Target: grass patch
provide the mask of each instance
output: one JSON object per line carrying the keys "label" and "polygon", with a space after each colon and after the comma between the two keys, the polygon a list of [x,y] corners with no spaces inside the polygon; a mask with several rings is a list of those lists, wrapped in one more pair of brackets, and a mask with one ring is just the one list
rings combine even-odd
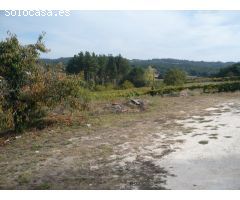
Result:
{"label": "grass patch", "polygon": [[214,136],[210,136],[209,139],[218,139],[218,137]]}
{"label": "grass patch", "polygon": [[208,140],[202,140],[197,143],[204,145],[208,144]]}
{"label": "grass patch", "polygon": [[[205,123],[213,121],[214,120],[201,120],[198,122],[203,123]],[[208,126],[210,126],[209,124]]]}
{"label": "grass patch", "polygon": [[206,135],[208,133],[196,133],[198,134],[193,134],[192,137],[201,136],[202,135]]}
{"label": "grass patch", "polygon": [[208,136],[214,137],[218,136],[218,134],[211,134]]}
{"label": "grass patch", "polygon": [[226,138],[232,138],[232,136],[223,136]]}
{"label": "grass patch", "polygon": [[218,126],[214,126],[216,127],[211,128],[211,130],[217,130],[218,128]]}
{"label": "grass patch", "polygon": [[31,146],[31,150],[36,151],[40,149],[41,149],[42,146],[38,144],[34,144]]}
{"label": "grass patch", "polygon": [[17,179],[18,184],[21,185],[28,184],[30,181],[30,174],[20,174]]}
{"label": "grass patch", "polygon": [[35,189],[40,190],[47,190],[51,188],[50,184],[48,183],[43,183],[35,187]]}

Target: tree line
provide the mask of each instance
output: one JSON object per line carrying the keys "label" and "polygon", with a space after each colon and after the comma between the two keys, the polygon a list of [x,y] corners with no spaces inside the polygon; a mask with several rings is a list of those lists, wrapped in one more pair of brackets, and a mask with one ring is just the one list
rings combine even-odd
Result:
{"label": "tree line", "polygon": [[146,68],[131,66],[129,60],[121,56],[120,54],[116,56],[111,55],[105,56],[107,55],[98,55],[87,51],[85,52],[80,52],[68,61],[66,68],[66,73],[71,74],[77,74],[81,76],[87,82],[89,86],[102,85],[112,84],[113,86],[118,87],[125,85],[125,86],[131,84],[136,87],[141,87],[149,84],[153,81],[156,70],[150,66]]}
{"label": "tree line", "polygon": [[116,56],[108,55],[109,56],[103,55],[96,55],[95,53],[91,53],[87,51],[85,52],[81,52],[73,57],[74,58],[70,59],[68,63],[66,68],[66,72],[70,74],[81,74],[86,82],[90,84],[99,84],[103,85],[109,83],[111,83],[115,85],[119,85],[127,75],[130,71],[130,65],[127,59],[124,58],[120,55]]}

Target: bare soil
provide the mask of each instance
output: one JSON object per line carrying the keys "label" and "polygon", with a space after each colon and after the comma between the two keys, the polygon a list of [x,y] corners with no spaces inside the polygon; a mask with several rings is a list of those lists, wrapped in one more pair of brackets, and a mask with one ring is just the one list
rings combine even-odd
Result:
{"label": "bare soil", "polygon": [[[193,116],[198,116],[199,122],[206,123],[204,117],[210,115],[210,111],[206,109],[221,103],[236,101],[239,97],[239,93],[223,93],[219,94],[202,95],[179,97],[142,97],[148,104],[146,110],[130,112],[115,113],[99,111],[99,105],[95,105],[98,110],[93,111],[92,115],[88,122],[81,126],[69,127],[63,126],[47,128],[41,131],[28,132],[20,136],[12,137],[9,139],[1,138],[3,144],[0,148],[0,188],[3,189],[168,189],[167,184],[168,177],[173,177],[177,176],[169,170],[171,166],[162,165],[160,161],[173,152],[178,151],[186,141],[178,137],[181,135],[189,135],[194,138],[203,133],[193,133],[196,128],[179,123],[177,121],[191,118]],[[217,137],[217,135],[213,135],[209,137]],[[205,145],[197,144],[201,146]]]}

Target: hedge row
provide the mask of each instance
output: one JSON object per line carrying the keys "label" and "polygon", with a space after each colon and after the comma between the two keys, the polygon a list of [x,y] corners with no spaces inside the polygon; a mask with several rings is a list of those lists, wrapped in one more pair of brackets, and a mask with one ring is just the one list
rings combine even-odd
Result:
{"label": "hedge row", "polygon": [[200,89],[205,93],[224,92],[233,92],[239,90],[240,90],[240,82],[224,82],[226,83],[211,84],[205,85],[201,85],[183,86],[178,86],[166,87],[160,88],[162,89],[148,91],[146,94],[155,95],[159,95],[170,94],[176,92],[180,92],[184,90],[191,90]]}
{"label": "hedge row", "polygon": [[191,78],[186,81],[186,83],[195,83],[210,82],[218,82],[233,81],[238,81],[240,80],[240,76],[234,76],[232,77],[222,77],[206,78],[201,78],[203,77],[195,78],[191,79]]}
{"label": "hedge row", "polygon": [[91,92],[91,96],[90,94],[92,100],[113,100],[120,97],[127,97],[127,98],[135,96],[148,95],[152,95],[152,96],[156,95],[160,95],[171,94],[176,92],[180,92],[184,90],[193,90],[191,91],[198,89],[202,91],[204,93],[225,92],[233,92],[239,90],[240,90],[240,81],[236,81],[234,82],[230,82],[216,83],[205,85],[199,84],[188,86],[166,86],[159,89],[152,90],[148,87],[138,88],[134,88],[123,90],[113,90],[105,91]]}

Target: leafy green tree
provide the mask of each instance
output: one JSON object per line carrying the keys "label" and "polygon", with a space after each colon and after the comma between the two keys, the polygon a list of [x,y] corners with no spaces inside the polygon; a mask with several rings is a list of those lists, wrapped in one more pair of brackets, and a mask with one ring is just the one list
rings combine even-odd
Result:
{"label": "leafy green tree", "polygon": [[[43,38],[44,34],[40,35],[36,43],[27,45],[21,45],[15,35],[9,33],[9,37],[0,42],[0,122],[0,128],[8,124],[6,127],[13,128],[17,132],[23,132],[27,127],[34,126],[41,124],[43,117],[45,117],[48,111],[62,103],[70,108],[73,107],[86,108],[89,100],[87,92],[84,88],[84,82],[75,75],[67,75],[60,70],[49,67],[47,68],[39,63],[39,56],[41,52],[48,52],[43,42]],[[3,126],[3,121],[5,125]]]}
{"label": "leafy green tree", "polygon": [[66,68],[66,70],[67,72],[72,74],[76,74],[80,73],[81,69],[82,70],[79,65],[78,60],[78,58],[75,54],[74,56],[69,62]]}
{"label": "leafy green tree", "polygon": [[113,83],[116,84],[117,76],[117,66],[115,60],[116,59],[112,56],[109,56],[108,62],[106,68],[106,72],[107,78],[106,76],[107,80],[108,80]]}
{"label": "leafy green tree", "polygon": [[126,76],[129,72],[130,70],[130,66],[128,60],[124,58],[120,55],[119,55],[115,57],[116,68],[117,72],[116,77],[117,84],[119,84],[122,79],[123,81],[124,76],[125,78]]}
{"label": "leafy green tree", "polygon": [[145,76],[146,84],[149,86],[153,86],[155,81],[155,79],[156,69],[151,66],[147,66],[149,67],[145,70]]}
{"label": "leafy green tree", "polygon": [[233,65],[232,66],[221,69],[220,70],[220,71],[217,75],[217,76],[222,77],[227,77],[240,76],[240,63],[237,63]]}
{"label": "leafy green tree", "polygon": [[110,83],[116,86],[119,86],[129,73],[130,69],[129,61],[121,56],[122,55],[119,55],[115,57],[111,55],[107,56],[103,55],[97,55],[94,53],[87,52],[83,53],[82,52],[77,55],[76,55],[69,61],[67,66],[66,68],[66,72],[70,74],[76,74],[83,73],[85,81],[91,86],[98,84],[100,84],[104,85]]}
{"label": "leafy green tree", "polygon": [[97,76],[97,73],[99,69],[98,58],[96,54],[94,53],[92,53],[92,54],[88,68],[89,68],[91,81],[92,81],[95,85],[98,79]]}
{"label": "leafy green tree", "polygon": [[186,79],[186,74],[183,70],[174,68],[175,69],[170,69],[165,75],[164,79],[164,83],[167,85],[183,85],[185,83]]}
{"label": "leafy green tree", "polygon": [[99,67],[96,76],[97,74],[97,80],[98,84],[100,84],[104,85],[106,81],[106,66],[108,62],[108,57],[104,55],[99,55],[98,58],[98,63]]}
{"label": "leafy green tree", "polygon": [[129,80],[125,80],[121,86],[121,89],[127,89],[134,88],[133,82],[132,84]]}
{"label": "leafy green tree", "polygon": [[133,83],[135,87],[141,87],[145,86],[145,78],[144,73],[145,73],[144,69],[138,67],[134,67],[136,68],[133,68],[130,72],[127,77],[127,81],[128,80]]}

